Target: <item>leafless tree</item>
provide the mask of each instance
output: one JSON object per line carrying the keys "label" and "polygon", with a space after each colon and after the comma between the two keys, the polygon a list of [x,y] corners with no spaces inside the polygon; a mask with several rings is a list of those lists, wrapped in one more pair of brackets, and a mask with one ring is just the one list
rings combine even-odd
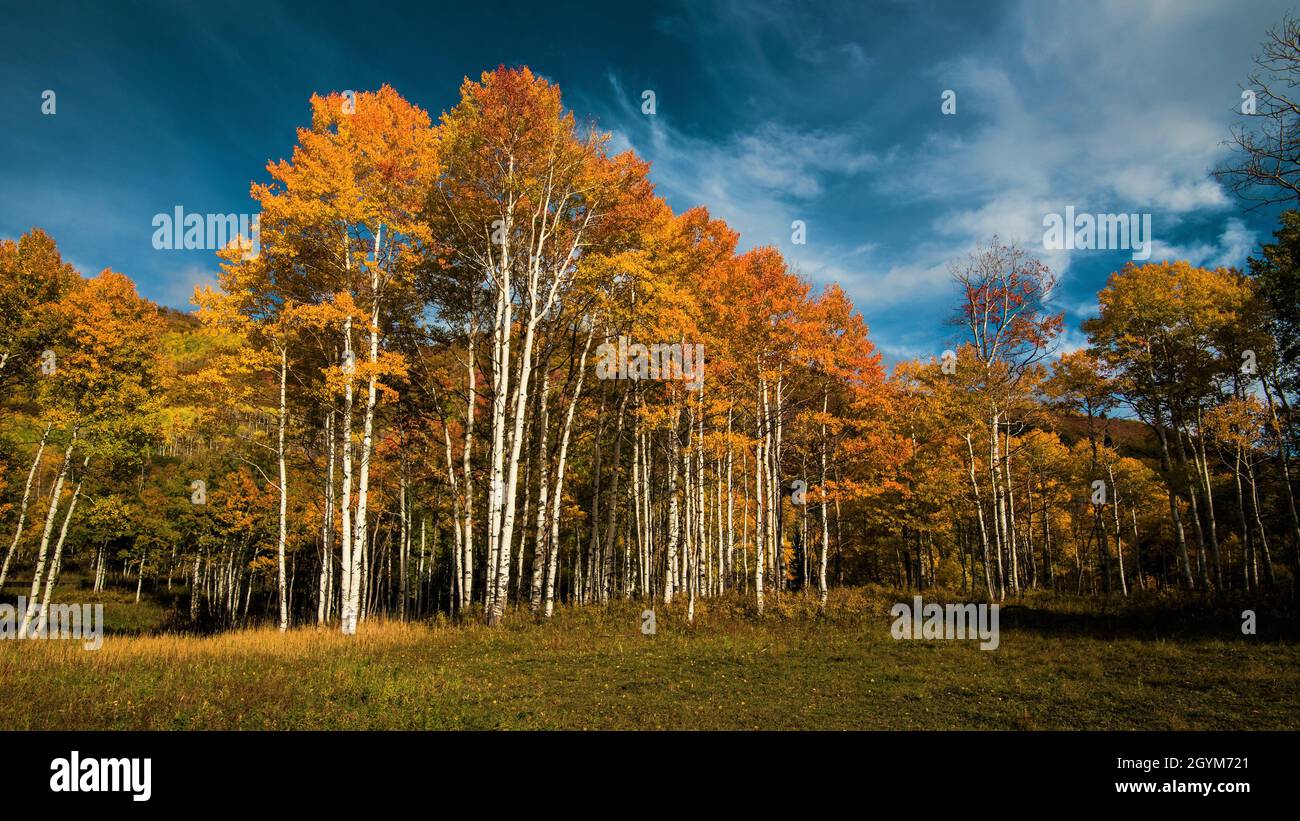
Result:
{"label": "leafless tree", "polygon": [[1255,60],[1256,67],[1243,90],[1239,111],[1245,122],[1233,127],[1231,138],[1224,143],[1234,148],[1233,156],[1212,174],[1242,200],[1252,202],[1250,210],[1271,204],[1300,204],[1300,94],[1295,90],[1300,83],[1300,20],[1288,13],[1280,22],[1270,29]]}

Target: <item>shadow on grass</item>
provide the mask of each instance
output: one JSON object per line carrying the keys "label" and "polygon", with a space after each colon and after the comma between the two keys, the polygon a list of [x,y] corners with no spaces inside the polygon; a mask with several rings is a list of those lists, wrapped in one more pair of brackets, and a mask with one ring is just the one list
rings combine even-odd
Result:
{"label": "shadow on grass", "polygon": [[[1107,602],[1091,611],[1050,601],[1004,602],[1000,609],[1000,630],[1033,631],[1045,636],[1071,636],[1106,639],[1171,640],[1203,639],[1300,642],[1300,621],[1293,601],[1275,596],[1248,599],[1232,595],[1221,598],[1197,595],[1176,599],[1164,596],[1119,603]],[[1254,612],[1254,634],[1243,634],[1244,611]]]}

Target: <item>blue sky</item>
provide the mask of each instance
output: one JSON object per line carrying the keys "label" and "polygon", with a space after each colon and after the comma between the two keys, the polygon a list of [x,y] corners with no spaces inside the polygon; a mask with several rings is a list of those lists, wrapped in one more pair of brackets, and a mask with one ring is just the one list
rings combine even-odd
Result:
{"label": "blue sky", "polygon": [[[1031,247],[1062,276],[1055,300],[1068,315],[1064,349],[1082,344],[1079,328],[1108,274],[1130,257],[1127,251],[1048,251],[1041,248],[1045,213],[1151,213],[1155,240],[1152,258],[1184,258],[1204,265],[1241,264],[1275,226],[1276,211],[1246,212],[1207,175],[1220,160],[1259,41],[1289,3],[1184,0],[1092,2],[700,2],[448,4],[32,2],[0,1],[0,238],[43,226],[83,274],[109,266],[133,276],[147,297],[185,308],[195,285],[210,281],[218,265],[210,251],[154,251],[152,217],[181,204],[188,213],[250,212],[249,182],[265,179],[265,162],[288,156],[313,91],[375,88],[386,82],[435,116],[455,103],[460,80],[500,64],[528,66],[561,84],[567,104],[652,162],[651,179],[677,211],[701,204],[740,231],[742,248],[773,243],[813,283],[839,282],[862,311],[886,360],[939,354],[954,332],[944,324],[956,299],[946,265],[996,234]],[[807,244],[791,244],[791,221],[806,222]],[[941,114],[941,93],[956,91],[957,114]],[[57,93],[55,115],[40,113],[45,89]],[[641,113],[641,94],[656,92],[656,114]]]}

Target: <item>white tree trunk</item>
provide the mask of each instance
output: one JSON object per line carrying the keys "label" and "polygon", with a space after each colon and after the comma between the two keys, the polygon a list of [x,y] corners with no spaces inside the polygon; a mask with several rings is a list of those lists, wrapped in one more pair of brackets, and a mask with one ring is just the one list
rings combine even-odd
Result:
{"label": "white tree trunk", "polygon": [[354,469],[352,435],[354,396],[353,378],[355,357],[353,353],[351,335],[352,319],[350,315],[345,321],[344,336],[344,366],[347,370],[341,435],[343,440],[342,457],[343,488],[341,502],[341,577],[340,631],[346,635],[355,634],[359,607],[359,569],[356,554],[353,548],[352,499],[353,473]]}
{"label": "white tree trunk", "polygon": [[764,566],[766,561],[767,541],[766,494],[764,478],[765,455],[764,446],[767,436],[766,394],[767,390],[765,381],[760,378],[760,391],[756,403],[756,416],[758,427],[755,445],[755,498],[756,502],[755,525],[755,562],[754,575],[757,610],[761,616],[764,608]]}
{"label": "white tree trunk", "polygon": [[539,486],[535,530],[532,575],[530,587],[530,608],[533,613],[538,613],[541,607],[542,587],[548,553],[545,524],[548,511],[549,467],[549,456],[547,452],[549,372],[545,367],[543,371],[540,400],[540,438],[538,452],[539,474]]}
{"label": "white tree trunk", "polygon": [[36,615],[38,597],[45,572],[50,540],[58,510],[63,485],[70,466],[74,447],[78,438],[79,428],[74,425],[52,492],[35,566],[29,598],[19,630],[19,635],[27,635],[32,618]]}
{"label": "white tree trunk", "polygon": [[87,456],[83,462],[81,476],[78,480],[68,506],[55,548],[38,615],[38,633],[43,633],[46,627],[46,622],[52,597],[52,592],[56,584],[61,567],[64,547],[70,523],[74,513],[84,482],[84,472],[91,458]]}
{"label": "white tree trunk", "polygon": [[669,480],[668,491],[669,512],[668,517],[667,563],[664,582],[664,605],[672,604],[678,579],[679,511],[677,495],[678,475],[678,440],[677,425],[680,418],[680,409],[675,409],[671,428],[668,433],[669,456],[668,476]]}
{"label": "white tree trunk", "polygon": [[548,552],[548,561],[544,616],[549,619],[553,614],[555,597],[555,587],[560,556],[559,552],[560,546],[559,523],[567,461],[567,453],[575,410],[583,388],[586,372],[586,363],[594,332],[594,323],[589,330],[579,365],[579,373],[573,397],[566,411],[557,460],[555,484],[551,508],[551,546]]}
{"label": "white tree trunk", "polygon": [[[829,538],[828,511],[826,487],[827,477],[827,429],[824,420],[821,426],[821,451],[820,455],[821,469],[821,524],[822,528],[821,551],[819,566],[819,589],[821,610],[825,610],[828,597],[827,574],[827,561],[829,550]],[[823,401],[823,417],[828,413],[828,396],[824,390]]]}
{"label": "white tree trunk", "polygon": [[287,378],[287,344],[280,348],[280,379],[277,453],[279,476],[279,529],[277,551],[277,578],[280,633],[288,629],[288,617],[285,556],[287,536],[287,514],[288,496],[287,475],[285,455],[285,437],[287,410],[286,403]]}
{"label": "white tree trunk", "polygon": [[332,399],[325,420],[326,451],[328,462],[326,471],[325,502],[322,529],[322,553],[318,592],[318,624],[326,624],[330,614],[330,579],[332,571],[333,548],[334,494],[335,462],[334,407]]}
{"label": "white tree trunk", "polygon": [[465,487],[461,573],[461,613],[466,612],[472,602],[473,588],[473,488],[472,462],[473,434],[477,403],[476,395],[475,328],[471,322],[467,327],[468,344],[467,361],[467,385],[465,434],[462,458]]}
{"label": "white tree trunk", "polygon": [[53,423],[48,423],[44,431],[27,477],[21,502],[19,508],[19,516],[14,536],[6,553],[3,565],[0,569],[0,589],[2,589],[8,574],[11,562],[21,538],[24,528],[30,497],[30,493]]}

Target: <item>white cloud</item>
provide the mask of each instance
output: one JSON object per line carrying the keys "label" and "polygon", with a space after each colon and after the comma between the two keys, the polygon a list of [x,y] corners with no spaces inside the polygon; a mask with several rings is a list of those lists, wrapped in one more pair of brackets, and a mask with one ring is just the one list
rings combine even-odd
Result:
{"label": "white cloud", "polygon": [[[1177,224],[1185,214],[1226,209],[1231,201],[1208,173],[1221,157],[1238,78],[1233,66],[1249,59],[1250,51],[1209,54],[1192,44],[1202,42],[1206,16],[1222,16],[1225,10],[1188,9],[1179,2],[1149,8],[1117,1],[1084,12],[1074,3],[1026,0],[979,50],[937,64],[930,73],[958,91],[958,115],[938,119],[931,132],[895,157],[886,156],[877,185],[883,196],[934,202],[942,209],[932,223],[935,231],[971,246],[996,233],[1034,246],[1041,237],[1043,214],[1063,211],[1068,204],[1090,213],[1151,212],[1157,224]],[[1069,267],[1066,255],[1043,255],[1060,272]],[[1019,46],[998,52],[998,41]]]}
{"label": "white cloud", "polygon": [[[635,108],[616,77],[609,75],[615,98],[623,102],[611,138],[612,149],[632,148],[652,162],[651,179],[686,207],[703,205],[742,234],[742,246],[789,244],[793,219],[812,221],[808,201],[824,195],[827,180],[840,180],[864,173],[878,164],[878,157],[862,149],[852,135],[824,130],[803,130],[769,121],[748,133],[734,134],[719,143],[676,129],[663,112],[648,117]],[[810,234],[817,230],[815,224],[807,226]]]}
{"label": "white cloud", "polygon": [[174,273],[160,277],[161,283],[154,289],[156,294],[155,300],[160,304],[186,311],[193,310],[191,302],[196,287],[203,285],[216,286],[217,276],[214,271],[199,265],[188,265]]}
{"label": "white cloud", "polygon": [[876,164],[876,156],[855,148],[853,138],[846,134],[818,132],[805,133],[768,123],[755,133],[741,136],[734,140],[735,159],[733,167],[728,170],[777,195],[786,194],[796,198],[807,198],[820,195],[823,191],[822,178],[829,175],[840,177],[856,175]]}
{"label": "white cloud", "polygon": [[1194,265],[1211,268],[1224,267],[1244,267],[1248,256],[1258,250],[1257,233],[1248,229],[1240,219],[1230,218],[1217,240],[1213,242],[1199,242],[1181,245],[1165,243],[1157,240],[1153,243],[1152,260],[1185,260]]}
{"label": "white cloud", "polygon": [[1058,356],[1080,350],[1088,346],[1087,336],[1080,330],[1067,326],[1055,341],[1053,347],[1053,352]]}
{"label": "white cloud", "polygon": [[1193,176],[1148,164],[1126,166],[1106,178],[1106,182],[1121,202],[1147,204],[1147,210],[1155,213],[1172,212],[1176,214],[1207,209],[1219,209],[1229,204],[1228,198],[1219,184],[1207,177],[1197,179]]}

